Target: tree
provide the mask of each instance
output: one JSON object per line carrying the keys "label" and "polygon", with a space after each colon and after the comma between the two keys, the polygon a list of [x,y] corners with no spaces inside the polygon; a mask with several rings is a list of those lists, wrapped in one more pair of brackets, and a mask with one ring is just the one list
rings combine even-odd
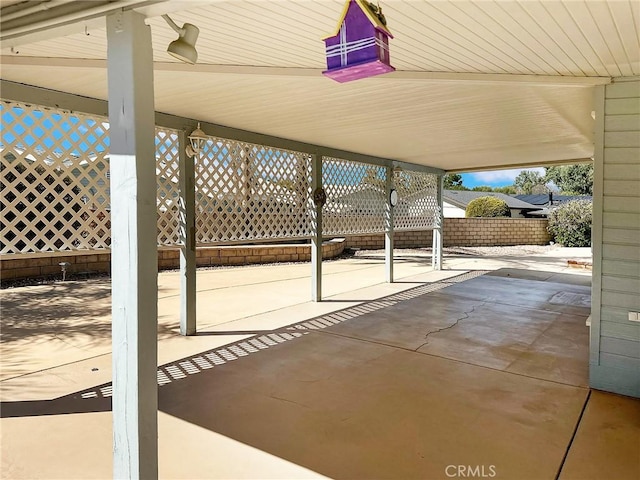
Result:
{"label": "tree", "polygon": [[512,185],[508,186],[498,187],[494,188],[494,192],[506,194],[510,195],[514,194],[518,193],[517,192],[516,188]]}
{"label": "tree", "polygon": [[552,182],[559,187],[561,194],[570,195],[593,195],[593,164],[588,164],[581,164],[551,167],[547,167],[545,177],[547,181]]}
{"label": "tree", "polygon": [[384,192],[386,188],[386,183],[385,179],[378,176],[378,168],[372,167],[366,170],[365,174],[362,179],[362,183],[370,186],[379,191]]}
{"label": "tree", "polygon": [[279,186],[287,190],[294,192],[297,190],[297,186],[296,182],[292,179],[288,178],[283,178],[276,180],[274,183]]}
{"label": "tree", "polygon": [[445,174],[443,181],[443,188],[447,190],[468,190],[463,184],[463,177],[459,174]]}
{"label": "tree", "polygon": [[545,184],[538,184],[533,186],[530,193],[533,194],[541,194],[545,195],[549,194],[550,190],[550,188]]}
{"label": "tree", "polygon": [[588,200],[573,200],[562,205],[550,213],[548,223],[548,230],[554,241],[566,247],[588,247],[591,243],[592,215],[592,202]]}
{"label": "tree", "polygon": [[514,182],[514,186],[519,194],[531,194],[533,189],[537,185],[544,185],[546,182],[545,177],[536,171],[532,170],[524,170],[519,173]]}
{"label": "tree", "polygon": [[492,187],[482,185],[484,186],[477,186],[472,188],[472,191],[488,192],[492,192],[494,191]]}

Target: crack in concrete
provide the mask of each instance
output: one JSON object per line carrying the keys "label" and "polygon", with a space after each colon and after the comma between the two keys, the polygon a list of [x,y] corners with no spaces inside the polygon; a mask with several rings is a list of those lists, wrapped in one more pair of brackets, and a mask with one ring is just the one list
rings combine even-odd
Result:
{"label": "crack in concrete", "polygon": [[473,313],[475,311],[476,307],[480,307],[486,305],[486,302],[483,302],[479,304],[473,305],[471,309],[463,312],[463,316],[459,317],[454,323],[448,326],[429,332],[425,336],[425,342],[419,346],[414,350],[416,352],[425,346],[429,344],[428,340],[430,336],[456,327],[459,323],[461,321],[469,318],[469,314]]}
{"label": "crack in concrete", "polygon": [[312,408],[307,405],[291,400],[273,395],[269,395],[269,399],[270,398],[281,401],[294,404],[303,408],[309,409]]}

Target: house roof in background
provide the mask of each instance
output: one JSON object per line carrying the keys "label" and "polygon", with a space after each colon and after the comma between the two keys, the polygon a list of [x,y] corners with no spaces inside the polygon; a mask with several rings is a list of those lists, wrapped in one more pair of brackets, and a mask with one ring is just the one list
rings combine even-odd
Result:
{"label": "house roof in background", "polygon": [[[521,194],[519,195],[515,195],[514,197],[525,202],[535,205],[547,205],[549,202],[549,194]],[[563,195],[553,194],[553,202],[557,204],[563,203],[574,200],[586,200],[591,201],[593,196],[583,195]]]}
{"label": "house roof in background", "polygon": [[514,197],[505,194],[494,192],[482,192],[458,190],[443,190],[443,200],[458,207],[466,209],[467,205],[473,200],[480,197],[490,196],[498,198],[506,202],[510,209],[517,209],[538,210],[540,207],[536,205],[526,202]]}

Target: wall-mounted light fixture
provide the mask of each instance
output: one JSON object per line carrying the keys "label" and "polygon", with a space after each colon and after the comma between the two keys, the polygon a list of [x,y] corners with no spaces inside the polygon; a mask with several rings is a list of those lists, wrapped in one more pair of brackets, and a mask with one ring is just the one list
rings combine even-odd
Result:
{"label": "wall-mounted light fixture", "polygon": [[397,190],[393,187],[390,191],[389,196],[389,204],[393,207],[394,207],[398,204],[399,198]]}
{"label": "wall-mounted light fixture", "polygon": [[189,141],[189,145],[186,146],[186,153],[189,157],[193,157],[203,149],[209,137],[201,130],[199,121],[197,127],[188,137]]}
{"label": "wall-mounted light fixture", "polygon": [[171,27],[175,31],[179,34],[179,38],[170,43],[167,49],[167,52],[174,57],[186,63],[196,64],[198,55],[195,46],[199,33],[199,29],[194,25],[186,22],[181,29],[167,14],[161,16]]}

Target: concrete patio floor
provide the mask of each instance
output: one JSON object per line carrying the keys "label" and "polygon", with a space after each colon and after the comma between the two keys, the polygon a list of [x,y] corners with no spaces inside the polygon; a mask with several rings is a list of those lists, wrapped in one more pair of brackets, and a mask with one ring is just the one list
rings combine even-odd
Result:
{"label": "concrete patio floor", "polygon": [[[198,271],[198,336],[185,338],[178,335],[179,277],[174,271],[159,274],[159,449],[161,478],[259,478],[428,479],[476,477],[515,479],[640,479],[640,400],[588,390],[588,356],[589,272],[567,268],[567,260],[589,258],[588,249],[556,249],[546,254],[504,257],[445,256],[445,271],[432,272],[428,257],[410,253],[396,256],[396,283],[384,284],[384,263],[378,254],[335,261],[324,264],[324,302],[310,303],[309,264],[297,264]],[[110,351],[110,289],[107,280],[94,280],[2,290],[1,429],[1,478],[111,478]]]}

